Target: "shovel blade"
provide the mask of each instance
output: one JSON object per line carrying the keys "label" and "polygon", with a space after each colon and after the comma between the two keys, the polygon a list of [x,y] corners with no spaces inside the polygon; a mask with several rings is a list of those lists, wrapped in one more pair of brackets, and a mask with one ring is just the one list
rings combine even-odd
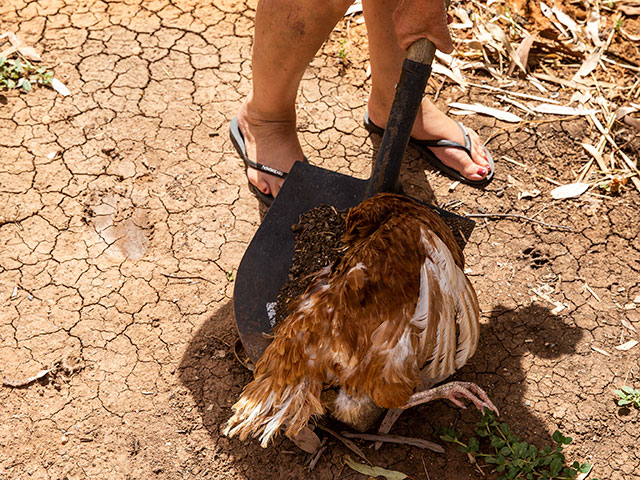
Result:
{"label": "shovel blade", "polygon": [[269,334],[273,329],[275,303],[280,289],[287,280],[293,258],[295,241],[291,226],[298,222],[300,215],[316,207],[323,205],[332,205],[339,210],[350,208],[358,204],[362,199],[368,182],[300,162],[296,162],[248,247],[237,271],[234,293],[234,305],[237,328],[243,345],[250,359],[255,363],[271,340],[264,334]]}
{"label": "shovel blade", "polygon": [[[275,317],[275,306],[280,288],[287,281],[294,254],[295,238],[290,226],[299,222],[299,217],[306,212],[322,205],[330,205],[339,210],[346,210],[359,204],[365,199],[368,181],[359,179],[300,162],[296,162],[244,254],[237,272],[234,293],[234,306],[237,329],[244,348],[251,361],[255,364],[271,341],[269,335],[273,329]],[[474,226],[474,221],[429,205],[437,211],[452,230],[462,249]]]}

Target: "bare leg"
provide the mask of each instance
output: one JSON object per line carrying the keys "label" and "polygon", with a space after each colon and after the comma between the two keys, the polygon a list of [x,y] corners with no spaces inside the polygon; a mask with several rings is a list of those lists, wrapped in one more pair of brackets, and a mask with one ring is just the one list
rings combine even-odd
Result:
{"label": "bare leg", "polygon": [[[498,410],[483,390],[475,384],[468,382],[462,382],[454,381],[422,392],[418,392],[412,395],[404,406],[396,409],[390,409],[385,416],[378,430],[378,434],[387,434],[402,412],[402,411],[417,405],[440,399],[448,399],[460,408],[467,408],[460,399],[468,399],[481,411],[488,408],[498,414]],[[374,445],[377,450],[381,443],[379,442]]]}
{"label": "bare leg", "polygon": [[[252,55],[252,75],[253,89],[243,104],[238,115],[239,125],[244,136],[249,158],[260,163],[288,172],[295,161],[303,159],[303,153],[297,137],[295,103],[299,84],[307,66],[349,6],[352,0],[260,0],[256,11],[254,45]],[[265,193],[277,194],[282,183],[281,179],[249,168],[248,180]]]}
{"label": "bare leg", "polygon": [[[368,32],[371,65],[372,87],[368,105],[368,110],[371,121],[384,128],[392,103],[396,84],[400,76],[401,66],[406,54],[398,45],[394,29],[392,14],[398,2],[385,0],[363,0],[364,13]],[[413,128],[412,137],[423,140],[447,139],[463,143],[463,136],[458,126],[425,97]],[[459,172],[470,180],[482,180],[489,172],[489,165],[477,134],[468,129],[472,144],[472,159],[465,153],[457,149],[441,147],[432,150],[443,163]]]}

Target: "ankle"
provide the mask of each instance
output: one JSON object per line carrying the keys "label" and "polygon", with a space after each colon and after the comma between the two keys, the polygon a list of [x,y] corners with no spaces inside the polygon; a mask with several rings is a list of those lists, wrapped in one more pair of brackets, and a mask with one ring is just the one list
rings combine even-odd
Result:
{"label": "ankle", "polygon": [[296,125],[296,114],[295,105],[289,106],[283,106],[279,104],[273,104],[273,102],[265,102],[257,101],[252,94],[243,103],[240,110],[240,115],[248,122],[255,125],[274,123],[291,124]]}
{"label": "ankle", "polygon": [[370,120],[375,124],[383,128],[385,127],[391,108],[393,97],[389,98],[385,98],[383,94],[376,94],[372,91],[368,99],[367,110]]}

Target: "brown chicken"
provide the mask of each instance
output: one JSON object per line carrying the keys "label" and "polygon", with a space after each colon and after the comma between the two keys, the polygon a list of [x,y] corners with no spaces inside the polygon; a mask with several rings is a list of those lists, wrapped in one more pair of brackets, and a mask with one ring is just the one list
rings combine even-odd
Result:
{"label": "brown chicken", "polygon": [[239,435],[242,440],[251,435],[259,437],[263,448],[282,427],[288,437],[294,438],[307,424],[312,417],[323,415],[325,408],[320,396],[324,386],[333,386],[341,389],[332,406],[333,416],[349,424],[357,423],[359,415],[373,404],[391,410],[381,429],[387,431],[402,409],[438,398],[448,398],[461,407],[460,397],[469,398],[478,408],[489,407],[495,409],[483,391],[471,383],[453,382],[437,388],[416,393],[416,388],[430,388],[462,367],[474,353],[478,342],[479,310],[476,294],[464,271],[463,255],[450,230],[433,210],[402,196],[391,194],[378,194],[350,210],[346,219],[345,254],[338,262],[317,272],[305,293],[293,303],[289,315],[275,328],[273,340],[257,363],[254,380],[246,386],[224,431],[229,436]]}

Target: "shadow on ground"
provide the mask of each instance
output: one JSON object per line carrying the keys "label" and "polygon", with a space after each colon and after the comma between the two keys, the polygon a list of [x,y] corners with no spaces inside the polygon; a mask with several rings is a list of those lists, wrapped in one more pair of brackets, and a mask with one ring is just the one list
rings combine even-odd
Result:
{"label": "shadow on ground", "polygon": [[[529,405],[527,382],[533,381],[531,372],[527,373],[526,367],[541,361],[545,369],[556,359],[573,353],[584,333],[544,307],[533,304],[513,310],[498,306],[492,311],[487,322],[481,326],[480,344],[472,361],[455,375],[455,379],[475,382],[484,388],[501,411],[502,417],[521,438],[540,446],[551,443],[551,433]],[[179,372],[181,382],[190,390],[197,405],[204,425],[216,444],[215,455],[229,460],[235,470],[244,472],[248,478],[304,478],[309,457],[281,436],[267,449],[261,449],[255,440],[243,442],[223,437],[221,431],[244,385],[251,380],[252,374],[239,362],[234,353],[234,345],[237,340],[232,301],[227,301],[205,323],[194,336],[181,361]],[[469,434],[480,414],[471,410],[465,411],[440,401],[413,409],[403,414],[391,433],[435,440],[435,432],[440,425],[457,427]],[[379,452],[365,447],[364,452],[374,464],[398,469],[409,475],[424,476],[421,462],[410,461],[413,455],[423,453],[412,447],[386,445]],[[423,454],[426,464],[448,473],[442,478],[455,478],[456,472],[473,473],[465,457],[453,448],[448,448],[444,456],[428,452]],[[342,466],[342,459],[347,450],[341,446],[332,446],[316,467],[317,478],[335,474]],[[298,472],[290,471],[291,463],[277,460],[283,455],[300,466]],[[255,456],[262,458],[256,463]]]}

